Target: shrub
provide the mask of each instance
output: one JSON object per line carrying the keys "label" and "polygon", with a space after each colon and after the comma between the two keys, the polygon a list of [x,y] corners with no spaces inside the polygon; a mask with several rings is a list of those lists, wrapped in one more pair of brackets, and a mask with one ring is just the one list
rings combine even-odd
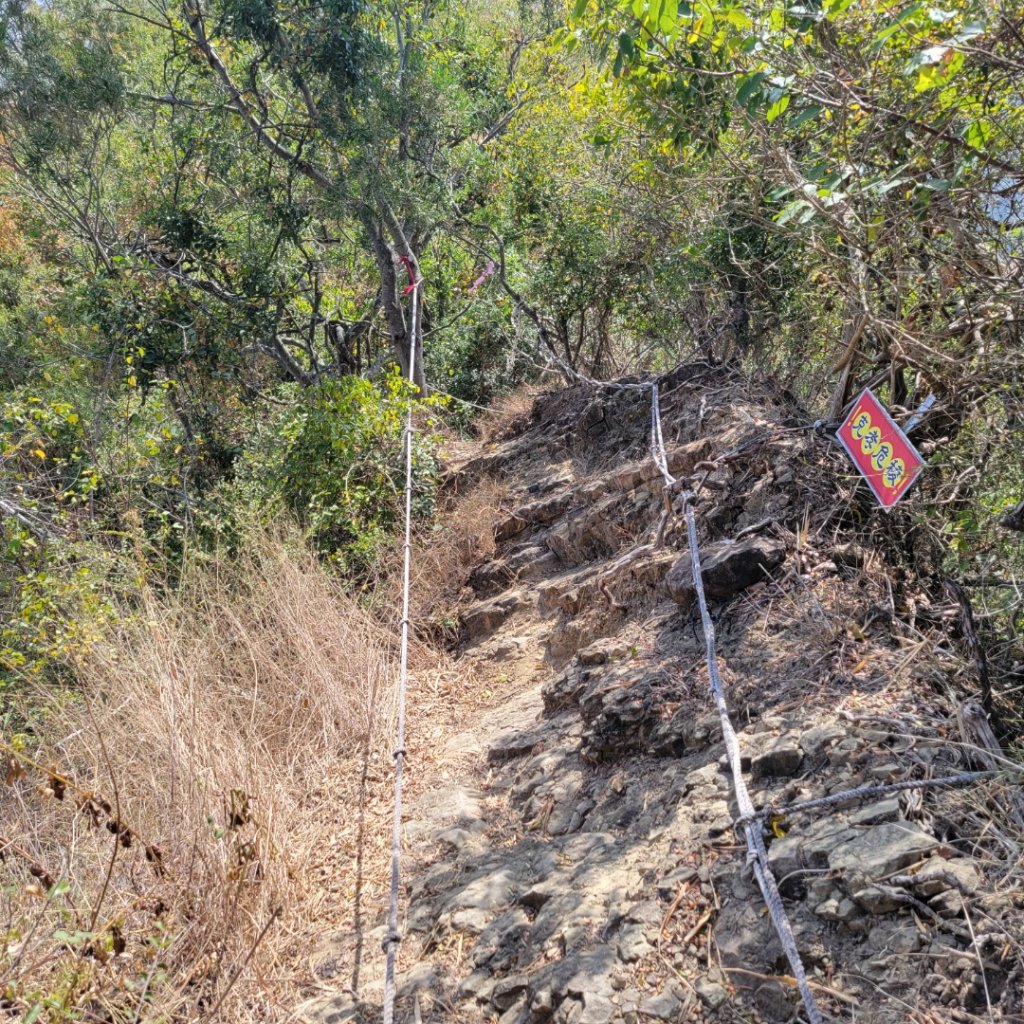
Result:
{"label": "shrub", "polygon": [[[275,481],[286,504],[308,530],[317,549],[351,573],[362,576],[370,568],[402,516],[404,487],[403,428],[409,402],[414,399],[409,384],[394,370],[379,387],[362,378],[350,377],[321,384],[283,418],[284,450]],[[430,397],[418,403],[428,432],[419,431],[414,435],[413,468],[415,487],[413,512],[418,517],[430,516],[434,509],[439,468],[436,456],[437,437],[430,432],[436,424],[429,414],[443,403]]]}

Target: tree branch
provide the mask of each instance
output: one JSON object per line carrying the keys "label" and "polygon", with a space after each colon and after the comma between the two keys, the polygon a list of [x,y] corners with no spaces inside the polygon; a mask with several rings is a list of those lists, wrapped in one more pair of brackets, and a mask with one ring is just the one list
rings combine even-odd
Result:
{"label": "tree branch", "polygon": [[197,0],[186,0],[184,7],[186,18],[194,34],[194,41],[215,73],[230,98],[230,108],[242,117],[261,145],[273,154],[289,163],[305,176],[327,191],[335,188],[335,183],[328,174],[286,146],[267,131],[264,125],[254,114],[207,35],[202,14]]}

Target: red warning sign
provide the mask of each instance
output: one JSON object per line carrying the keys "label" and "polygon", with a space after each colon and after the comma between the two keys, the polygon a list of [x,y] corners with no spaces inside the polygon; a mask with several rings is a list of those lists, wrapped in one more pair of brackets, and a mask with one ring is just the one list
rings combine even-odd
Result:
{"label": "red warning sign", "polygon": [[924,465],[924,461],[903,432],[870,390],[864,390],[837,432],[837,437],[867,482],[880,504],[887,509],[893,507],[910,489]]}

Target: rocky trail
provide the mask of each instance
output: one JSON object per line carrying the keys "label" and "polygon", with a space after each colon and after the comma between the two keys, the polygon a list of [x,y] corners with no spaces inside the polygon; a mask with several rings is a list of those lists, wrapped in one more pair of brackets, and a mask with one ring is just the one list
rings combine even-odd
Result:
{"label": "rocky trail", "polygon": [[[508,484],[508,514],[497,526],[498,554],[473,570],[460,618],[459,663],[467,678],[505,698],[446,741],[446,775],[424,782],[408,814],[398,1020],[579,1024],[703,1021],[780,1022],[803,1018],[800,1002],[734,825],[737,814],[708,676],[682,517],[670,515],[663,545],[623,558],[653,537],[662,509],[661,480],[646,448],[649,408],[646,394],[580,386],[539,397],[528,420],[453,471],[453,485],[465,493],[490,476]],[[699,495],[698,524],[723,677],[755,807],[781,806],[861,786],[939,777],[991,765],[965,720],[976,685],[959,630],[956,605],[918,577],[922,543],[909,510],[886,519],[872,509],[836,447],[792,419],[792,405],[718,368],[691,365],[664,380],[662,405],[671,471],[684,477],[704,460],[720,459]],[[1024,1021],[1024,897],[1020,883],[1024,830],[1016,820],[1014,783],[999,775],[962,789],[926,788],[859,800],[811,813],[765,817],[769,856],[824,1018],[865,1022]],[[332,1024],[380,1019],[380,991],[370,985],[321,998],[306,1016]],[[368,922],[361,949],[379,948],[384,918]]]}

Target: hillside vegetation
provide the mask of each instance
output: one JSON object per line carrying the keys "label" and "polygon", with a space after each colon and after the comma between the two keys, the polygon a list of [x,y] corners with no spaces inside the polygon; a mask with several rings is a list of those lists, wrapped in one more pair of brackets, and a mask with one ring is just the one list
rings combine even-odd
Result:
{"label": "hillside vegetation", "polygon": [[[804,545],[811,527],[882,551],[871,586],[921,593],[966,660],[941,671],[969,681],[942,713],[976,690],[1007,764],[1020,758],[1024,619],[1024,12],[1009,0],[748,2],[744,0],[307,0],[0,0],[0,939],[0,1017],[32,1021],[291,1020],[304,1000],[345,985],[308,952],[328,929],[361,930],[382,896],[399,600],[405,413],[413,406],[414,664],[421,745],[431,750],[512,684],[493,664],[455,660],[467,638],[465,602],[489,591],[473,573],[508,537],[509,489],[522,498],[520,471],[458,473],[577,394],[532,401],[554,388],[703,367],[709,384],[693,401],[700,427],[726,394],[758,395],[787,430],[829,432],[866,386],[903,422],[930,396],[935,401],[912,435],[928,466],[896,513],[877,510],[842,461],[808,463],[776,525]],[[640,432],[600,458],[640,457],[644,427]],[[635,524],[606,542],[605,559],[641,537]],[[711,540],[738,523],[712,522]]]}

